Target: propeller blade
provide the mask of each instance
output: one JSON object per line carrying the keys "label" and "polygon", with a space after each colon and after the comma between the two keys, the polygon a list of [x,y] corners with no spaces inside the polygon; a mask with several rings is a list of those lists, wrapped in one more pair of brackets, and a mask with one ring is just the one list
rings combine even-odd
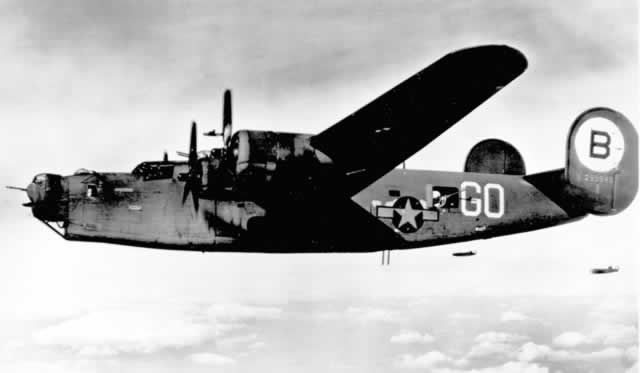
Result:
{"label": "propeller blade", "polygon": [[197,151],[197,136],[196,132],[197,130],[197,126],[195,122],[192,122],[191,133],[190,141],[189,154],[189,166],[192,167],[197,161],[198,156]]}
{"label": "propeller blade", "polygon": [[7,189],[13,190],[17,190],[26,192],[27,190],[27,188],[18,187],[14,186],[6,186]]}
{"label": "propeller blade", "polygon": [[183,206],[186,201],[190,192],[190,183],[188,179],[187,179],[186,183],[185,183],[182,200],[182,201]]}
{"label": "propeller blade", "polygon": [[199,196],[196,194],[198,194],[195,190],[192,192],[192,196],[194,207],[196,212],[198,212],[199,208]]}
{"label": "propeller blade", "polygon": [[232,114],[231,95],[231,91],[227,89],[224,93],[223,102],[223,124],[222,129],[223,143],[225,147],[229,147],[232,131]]}
{"label": "propeller blade", "polygon": [[36,204],[33,202],[29,202],[27,203],[23,203],[22,206],[27,207],[32,207]]}
{"label": "propeller blade", "polygon": [[182,176],[185,183],[182,201],[183,205],[186,201],[190,193],[191,193],[195,210],[198,211],[199,205],[200,192],[202,187],[202,166],[199,159],[199,153],[197,150],[197,126],[195,122],[192,122],[188,158],[188,172]]}

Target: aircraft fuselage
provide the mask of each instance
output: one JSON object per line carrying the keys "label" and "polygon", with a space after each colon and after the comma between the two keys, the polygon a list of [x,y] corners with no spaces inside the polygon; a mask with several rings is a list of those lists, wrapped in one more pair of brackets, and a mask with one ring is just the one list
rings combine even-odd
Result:
{"label": "aircraft fuselage", "polygon": [[[359,246],[329,247],[318,245],[310,236],[307,245],[298,239],[286,242],[286,236],[273,247],[260,244],[260,238],[247,240],[253,233],[250,228],[249,220],[266,215],[266,209],[251,200],[202,199],[198,213],[190,206],[191,202],[182,203],[182,186],[175,176],[181,172],[182,166],[175,166],[174,177],[147,181],[128,173],[103,173],[100,180],[95,176],[79,175],[64,177],[68,190],[68,215],[64,237],[70,240],[106,242],[148,247],[204,251],[309,252],[324,252],[328,251],[359,252],[422,247],[503,235],[548,227],[580,218],[585,215],[564,209],[529,181],[554,191],[563,186],[559,181],[561,170],[536,177],[511,175],[408,170],[394,170],[353,197],[354,202],[395,233],[399,238],[397,247]],[[299,219],[305,215],[320,213],[300,206],[299,215],[290,219]],[[297,223],[290,226],[296,230]]]}

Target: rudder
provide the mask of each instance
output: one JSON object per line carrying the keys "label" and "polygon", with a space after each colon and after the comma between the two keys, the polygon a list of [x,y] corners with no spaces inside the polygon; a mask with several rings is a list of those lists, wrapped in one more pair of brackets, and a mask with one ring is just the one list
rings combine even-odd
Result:
{"label": "rudder", "polygon": [[571,194],[583,201],[585,209],[593,214],[602,215],[609,215],[616,214],[625,209],[634,199],[638,188],[638,138],[637,133],[630,121],[622,114],[614,110],[606,108],[594,108],[586,111],[577,118],[570,129],[567,146],[567,166],[565,172],[565,177],[571,187]]}

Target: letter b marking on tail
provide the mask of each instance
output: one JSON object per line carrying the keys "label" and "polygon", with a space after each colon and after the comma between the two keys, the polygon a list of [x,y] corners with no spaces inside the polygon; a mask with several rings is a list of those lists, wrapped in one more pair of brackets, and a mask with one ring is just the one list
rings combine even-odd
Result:
{"label": "letter b marking on tail", "polygon": [[580,124],[574,139],[574,146],[579,160],[581,164],[593,172],[602,173],[607,173],[616,169],[622,159],[624,152],[624,138],[622,133],[615,123],[605,118],[596,117],[587,120]]}
{"label": "letter b marking on tail", "polygon": [[[590,157],[594,158],[605,159],[610,155],[610,151],[611,137],[607,132],[591,129],[590,153]],[[606,139],[605,142],[601,140]]]}

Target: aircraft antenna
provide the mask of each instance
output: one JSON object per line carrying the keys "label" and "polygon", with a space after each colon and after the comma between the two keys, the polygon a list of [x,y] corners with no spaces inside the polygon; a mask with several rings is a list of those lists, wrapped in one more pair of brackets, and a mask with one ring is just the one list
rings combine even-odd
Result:
{"label": "aircraft antenna", "polygon": [[390,254],[391,250],[382,250],[382,260],[381,265],[387,265],[387,267],[390,263]]}

